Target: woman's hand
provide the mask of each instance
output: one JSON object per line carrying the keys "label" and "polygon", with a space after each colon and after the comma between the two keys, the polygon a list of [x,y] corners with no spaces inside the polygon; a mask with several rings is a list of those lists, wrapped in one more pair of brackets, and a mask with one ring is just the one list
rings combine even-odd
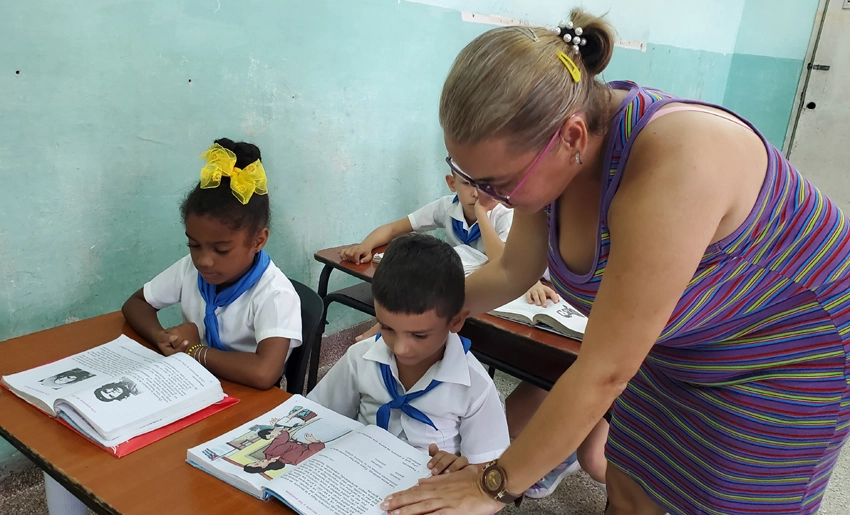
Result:
{"label": "woman's hand", "polygon": [[499,511],[506,506],[488,497],[481,488],[481,472],[477,466],[469,466],[458,472],[421,479],[418,485],[402,492],[395,493],[385,499],[380,507],[387,511],[388,515],[415,515],[437,513],[443,515],[490,515]]}

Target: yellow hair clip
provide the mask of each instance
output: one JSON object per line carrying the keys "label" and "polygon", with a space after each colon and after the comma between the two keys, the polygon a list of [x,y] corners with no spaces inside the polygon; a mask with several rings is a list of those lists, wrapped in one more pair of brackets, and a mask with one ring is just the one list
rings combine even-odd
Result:
{"label": "yellow hair clip", "polygon": [[205,189],[217,188],[220,184],[222,176],[230,177],[230,184],[233,194],[243,205],[248,203],[254,193],[264,195],[268,193],[267,180],[262,163],[258,160],[241,169],[235,166],[236,156],[233,152],[215,143],[199,157],[208,161],[201,171],[200,188]]}
{"label": "yellow hair clip", "polygon": [[576,64],[567,54],[562,51],[558,51],[557,54],[558,57],[565,66],[570,74],[574,82],[578,83],[581,79],[581,72]]}

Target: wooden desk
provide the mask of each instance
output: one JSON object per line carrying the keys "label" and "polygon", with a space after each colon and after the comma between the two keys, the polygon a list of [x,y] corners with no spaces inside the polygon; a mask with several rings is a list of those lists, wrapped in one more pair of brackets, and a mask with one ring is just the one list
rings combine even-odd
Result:
{"label": "wooden desk", "polygon": [[[462,335],[471,339],[473,352],[484,363],[545,389],[550,389],[565,370],[574,362],[580,347],[580,342],[560,335],[490,315],[486,314],[469,318],[461,331]],[[370,283],[378,264],[356,264],[340,260],[339,252],[343,247],[323,249],[315,253],[314,258],[325,265],[321,273],[318,293],[324,298],[329,297],[327,292],[329,277],[334,269]],[[371,305],[371,289],[368,284],[360,284],[329,294],[349,297],[356,303]],[[386,248],[378,248],[375,252],[383,252]],[[314,368],[311,362],[311,376]]]}
{"label": "wooden desk", "polygon": [[[241,400],[238,404],[120,459],[114,457],[4,389],[0,389],[0,435],[75,494],[97,513],[114,514],[230,514],[234,513],[277,514],[293,513],[277,501],[263,502],[185,463],[187,449],[212,439],[270,410],[291,396],[278,388],[262,391],[222,381],[225,392]],[[123,333],[137,340],[142,341],[128,326],[119,312],[13,339],[0,343],[0,375],[18,372],[50,362],[110,341]]]}

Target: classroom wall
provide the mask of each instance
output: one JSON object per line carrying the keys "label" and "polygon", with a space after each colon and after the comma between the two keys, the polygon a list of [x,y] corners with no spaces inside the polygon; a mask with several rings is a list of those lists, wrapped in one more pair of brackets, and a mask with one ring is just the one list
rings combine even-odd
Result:
{"label": "classroom wall", "polygon": [[746,117],[758,127],[769,141],[781,149],[785,141],[786,130],[792,115],[796,91],[802,71],[818,5],[818,0],[787,0],[780,4],[766,0],[745,0],[723,100],[724,105]]}
{"label": "classroom wall", "polygon": [[[437,122],[437,104],[443,79],[457,51],[489,25],[463,22],[463,13],[507,17],[552,24],[565,17],[572,3],[547,0],[361,0],[357,2],[244,0],[93,0],[89,2],[0,2],[0,151],[0,340],[119,309],[124,300],[147,280],[185,254],[185,239],[178,215],[178,203],[195,182],[202,162],[197,157],[218,136],[253,141],[263,150],[274,214],[269,253],[289,276],[315,286],[320,268],[311,258],[316,249],[360,240],[369,230],[445,193],[442,135]],[[760,125],[776,144],[788,116],[771,108],[792,98],[816,0],[788,0],[797,7],[773,14],[775,7],[762,0],[586,0],[586,9],[608,13],[623,40],[645,44],[646,51],[618,47],[605,79],[627,78],[684,96],[736,106]],[[332,331],[358,319],[349,309],[331,311]],[[764,90],[751,87],[754,73],[783,82]],[[0,444],[0,465],[12,453]],[[350,283],[336,279],[331,288]]]}

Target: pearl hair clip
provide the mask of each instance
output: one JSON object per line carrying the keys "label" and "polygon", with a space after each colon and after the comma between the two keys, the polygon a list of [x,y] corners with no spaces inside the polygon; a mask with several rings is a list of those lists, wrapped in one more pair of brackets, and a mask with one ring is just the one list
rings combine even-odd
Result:
{"label": "pearl hair clip", "polygon": [[586,38],[581,37],[583,33],[583,29],[580,27],[574,27],[574,23],[571,21],[561,21],[558,26],[557,29],[552,31],[555,32],[568,44],[572,45],[572,49],[576,54],[580,54],[580,48],[586,45],[587,41]]}

